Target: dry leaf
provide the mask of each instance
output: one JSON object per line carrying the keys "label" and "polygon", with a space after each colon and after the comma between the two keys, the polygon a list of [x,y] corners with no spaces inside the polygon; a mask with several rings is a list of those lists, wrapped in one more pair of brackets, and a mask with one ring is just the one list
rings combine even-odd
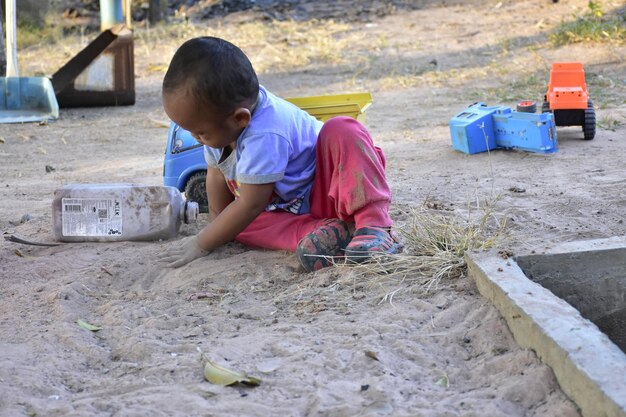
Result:
{"label": "dry leaf", "polygon": [[367,351],[364,352],[366,356],[377,361],[380,361],[375,352],[367,350]]}
{"label": "dry leaf", "polygon": [[260,385],[261,381],[260,379],[248,376],[245,373],[233,371],[216,364],[213,362],[207,359],[204,369],[204,377],[210,382],[217,385],[228,386],[237,383],[241,383],[252,386],[256,386]]}
{"label": "dry leaf", "polygon": [[438,379],[435,383],[445,388],[448,388],[449,386],[449,380],[447,376],[448,375],[444,375]]}
{"label": "dry leaf", "polygon": [[96,331],[102,330],[102,328],[98,326],[93,325],[81,319],[78,319],[76,322],[80,327],[93,332],[98,332]]}
{"label": "dry leaf", "polygon": [[167,71],[168,67],[166,64],[158,64],[152,63],[148,65],[146,69],[149,72],[160,72],[164,73]]}

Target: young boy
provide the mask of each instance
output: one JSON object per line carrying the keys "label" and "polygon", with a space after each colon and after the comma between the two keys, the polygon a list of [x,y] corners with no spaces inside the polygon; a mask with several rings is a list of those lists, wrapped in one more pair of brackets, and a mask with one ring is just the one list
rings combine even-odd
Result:
{"label": "young boy", "polygon": [[370,135],[360,123],[349,117],[335,117],[323,124],[296,106],[275,96],[259,85],[257,77],[248,58],[238,47],[222,39],[211,37],[203,37],[188,40],[175,53],[163,81],[163,103],[165,111],[172,121],[188,131],[203,145],[208,166],[206,183],[210,222],[197,235],[184,239],[182,244],[172,246],[160,256],[171,267],[179,267],[233,240],[255,247],[295,251],[300,262],[308,272],[332,265],[332,257],[345,257],[348,262],[364,262],[376,253],[398,253],[403,247],[390,231],[392,221],[388,213],[391,195],[385,176],[385,160],[381,149],[373,145]]}

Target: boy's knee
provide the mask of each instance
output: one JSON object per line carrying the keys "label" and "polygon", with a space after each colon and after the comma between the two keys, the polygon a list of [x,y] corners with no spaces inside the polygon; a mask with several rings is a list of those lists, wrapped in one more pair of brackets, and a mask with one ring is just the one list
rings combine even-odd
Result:
{"label": "boy's knee", "polygon": [[353,118],[346,116],[338,116],[332,118],[325,122],[319,134],[319,137],[322,142],[327,142],[331,147],[358,146],[364,142],[371,143],[371,137],[363,125]]}
{"label": "boy's knee", "polygon": [[323,126],[320,132],[320,135],[326,135],[334,137],[349,137],[362,132],[365,130],[361,123],[353,118],[346,116],[336,116],[326,121]]}

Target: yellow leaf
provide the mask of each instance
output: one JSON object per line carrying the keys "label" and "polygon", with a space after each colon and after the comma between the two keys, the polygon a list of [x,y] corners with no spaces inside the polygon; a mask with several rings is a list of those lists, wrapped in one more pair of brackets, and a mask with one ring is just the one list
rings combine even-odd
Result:
{"label": "yellow leaf", "polygon": [[443,375],[435,382],[436,384],[441,386],[445,388],[448,388],[449,386],[449,380],[447,375]]}
{"label": "yellow leaf", "polygon": [[98,326],[93,325],[81,319],[78,319],[76,322],[79,326],[87,330],[94,332],[101,330],[102,330],[102,328]]}
{"label": "yellow leaf", "polygon": [[237,372],[223,367],[207,359],[204,369],[204,377],[210,382],[217,385],[228,386],[237,383],[241,383],[252,386],[260,386],[261,380],[257,378],[251,377],[241,372]]}
{"label": "yellow leaf", "polygon": [[156,64],[152,63],[148,65],[147,70],[149,72],[155,72],[164,73],[167,71],[168,67],[167,65],[163,64]]}

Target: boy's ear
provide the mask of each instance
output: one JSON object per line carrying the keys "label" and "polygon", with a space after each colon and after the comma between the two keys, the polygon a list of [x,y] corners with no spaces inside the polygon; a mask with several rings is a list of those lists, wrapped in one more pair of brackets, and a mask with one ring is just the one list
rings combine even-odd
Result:
{"label": "boy's ear", "polygon": [[251,119],[251,113],[249,109],[242,107],[238,107],[233,114],[233,118],[237,126],[242,129],[246,127],[249,123]]}

